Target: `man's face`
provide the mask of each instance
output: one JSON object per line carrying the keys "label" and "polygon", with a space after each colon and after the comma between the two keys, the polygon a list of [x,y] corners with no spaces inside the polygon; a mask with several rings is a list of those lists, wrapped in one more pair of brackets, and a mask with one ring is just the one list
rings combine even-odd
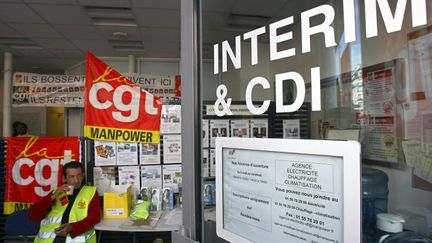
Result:
{"label": "man's face", "polygon": [[75,189],[80,188],[82,184],[83,180],[83,174],[81,168],[70,168],[66,170],[66,184],[71,185],[73,185]]}

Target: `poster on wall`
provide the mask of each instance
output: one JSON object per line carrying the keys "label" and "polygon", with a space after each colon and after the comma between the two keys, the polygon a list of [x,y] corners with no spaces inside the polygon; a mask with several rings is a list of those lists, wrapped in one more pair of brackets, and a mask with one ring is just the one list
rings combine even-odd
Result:
{"label": "poster on wall", "polygon": [[114,166],[109,166],[107,167],[95,167],[93,168],[94,184],[96,186],[98,194],[102,196],[106,192],[110,190],[111,186],[116,185],[115,182],[116,173],[115,168]]}
{"label": "poster on wall", "polygon": [[162,106],[160,99],[144,90],[120,74],[100,60],[88,51],[87,56],[86,74],[85,95],[85,114],[84,137],[96,140],[137,143],[159,143],[160,129],[160,121]]}
{"label": "poster on wall", "polygon": [[416,31],[408,34],[408,50],[409,62],[408,60],[409,68],[409,78],[410,82],[409,89],[409,93],[414,94],[414,99],[426,98],[427,99],[432,99],[432,86],[431,82],[432,78],[432,33],[432,27],[429,27],[422,29]]}
{"label": "poster on wall", "polygon": [[116,165],[117,150],[115,142],[99,141],[94,141],[94,145],[95,163],[96,166],[105,166]]}
{"label": "poster on wall", "polygon": [[161,189],[162,187],[162,176],[161,178],[162,173],[162,169],[160,165],[151,165],[147,166],[141,166],[141,172],[140,170],[141,176],[141,188],[147,187],[148,188],[157,188]]}
{"label": "poster on wall", "polygon": [[9,214],[20,210],[27,209],[33,203],[41,200],[59,185],[63,183],[63,178],[62,171],[63,165],[71,161],[81,161],[80,156],[80,142],[79,137],[39,137],[34,136],[30,137],[7,137],[6,158],[5,166],[6,168],[4,203],[4,214]]}
{"label": "poster on wall", "polygon": [[144,143],[142,144],[140,144],[140,163],[141,165],[150,164],[160,164],[160,144]]}
{"label": "poster on wall", "polygon": [[136,190],[136,192],[139,192],[140,188],[140,173],[139,166],[120,166],[119,168],[118,166],[119,185],[132,185]]}
{"label": "poster on wall", "polygon": [[163,176],[163,187],[168,187],[172,188],[174,193],[178,193],[179,191],[179,187],[182,183],[182,166],[179,164],[175,165],[164,165],[163,168],[162,172]]}
{"label": "poster on wall", "polygon": [[[218,140],[216,145],[217,171],[216,183],[217,229],[218,236],[233,242],[361,242],[361,188],[360,143],[352,141],[324,141],[300,139],[295,141],[288,139],[248,139],[226,138]],[[229,237],[233,234],[243,240],[235,240]]]}
{"label": "poster on wall", "polygon": [[208,148],[209,146],[209,120],[202,120],[202,145],[204,148]]}
{"label": "poster on wall", "polygon": [[250,123],[251,137],[258,138],[267,138],[268,136],[268,121],[264,119],[253,119],[249,121],[251,122]]}
{"label": "poster on wall", "polygon": [[163,134],[181,133],[181,105],[163,105],[162,107],[161,122],[160,133]]}
{"label": "poster on wall", "polygon": [[215,138],[218,137],[228,137],[229,135],[229,120],[210,120],[210,146],[213,147],[215,146]]}
{"label": "poster on wall", "polygon": [[231,137],[249,137],[249,120],[231,120]]}
{"label": "poster on wall", "polygon": [[395,163],[399,161],[401,151],[397,131],[396,100],[395,96],[396,74],[394,66],[384,67],[378,67],[372,68],[367,68],[363,70],[364,91],[364,106],[367,119],[365,127],[366,131],[363,141],[363,157],[367,159]]}
{"label": "poster on wall", "polygon": [[73,75],[36,74],[30,73],[17,72],[13,74],[13,79],[12,102],[13,106],[26,106],[63,107],[82,107],[84,102],[84,92],[85,76],[81,75],[74,76]]}
{"label": "poster on wall", "polygon": [[209,165],[210,173],[210,177],[215,177],[216,175],[216,162],[215,153],[215,149],[210,149],[209,158]]}
{"label": "poster on wall", "polygon": [[210,175],[209,158],[209,153],[208,149],[203,149],[202,152],[202,166],[201,164],[202,177],[209,177]]}
{"label": "poster on wall", "polygon": [[163,160],[164,164],[171,163],[181,163],[181,135],[164,135],[163,138]]}
{"label": "poster on wall", "polygon": [[292,139],[299,139],[300,137],[300,120],[298,119],[294,119],[290,120],[283,120],[283,138]]}
{"label": "poster on wall", "polygon": [[116,161],[117,165],[137,165],[138,163],[138,144],[136,143],[124,143],[121,142],[117,143],[117,157]]}

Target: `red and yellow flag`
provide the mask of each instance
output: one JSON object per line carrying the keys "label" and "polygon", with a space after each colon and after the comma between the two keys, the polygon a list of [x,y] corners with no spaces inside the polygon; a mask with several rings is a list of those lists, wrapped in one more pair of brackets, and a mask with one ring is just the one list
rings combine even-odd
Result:
{"label": "red and yellow flag", "polygon": [[87,58],[85,93],[85,120],[84,135],[88,138],[98,140],[125,142],[152,143],[159,143],[160,137],[160,119],[162,107],[162,103],[159,98],[151,94],[126,78],[100,60],[88,51]]}
{"label": "red and yellow flag", "polygon": [[62,171],[63,165],[73,160],[80,161],[80,142],[79,137],[39,137],[33,136],[31,137],[7,137],[6,160],[6,182],[4,206],[4,213],[8,214],[25,209],[29,208],[31,204],[41,200],[59,185],[63,183],[63,178]]}

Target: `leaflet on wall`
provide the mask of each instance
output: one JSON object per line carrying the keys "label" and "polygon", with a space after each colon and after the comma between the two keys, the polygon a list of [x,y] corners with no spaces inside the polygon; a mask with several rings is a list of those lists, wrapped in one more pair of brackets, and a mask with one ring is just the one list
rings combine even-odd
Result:
{"label": "leaflet on wall", "polygon": [[164,164],[171,163],[181,163],[181,135],[164,135],[163,138],[163,160]]}
{"label": "leaflet on wall", "polygon": [[362,153],[364,158],[374,160],[385,161],[393,163],[398,163],[401,152],[396,131],[396,123],[397,121],[395,103],[396,104],[395,88],[396,80],[395,68],[392,66],[365,70],[363,70],[364,90],[364,102],[367,120],[365,136],[363,140],[363,146],[364,152]]}
{"label": "leaflet on wall", "polygon": [[182,182],[182,166],[178,164],[179,165],[165,165],[164,164],[162,174],[163,172],[163,187],[168,187],[172,188],[174,193],[178,193],[179,191],[179,186],[181,186]]}
{"label": "leaflet on wall", "polygon": [[160,164],[160,144],[159,144],[143,143],[145,144],[140,144],[140,163],[141,165],[148,164]]}
{"label": "leaflet on wall", "polygon": [[229,136],[228,131],[229,133],[229,120],[210,120],[210,146],[213,147],[215,146],[215,138],[218,137],[227,137]]}
{"label": "leaflet on wall", "polygon": [[161,120],[161,125],[160,130],[161,134],[181,133],[181,105],[163,105],[162,107]]}
{"label": "leaflet on wall", "polygon": [[267,138],[268,136],[268,121],[264,119],[252,119],[250,121],[251,137],[260,138]]}
{"label": "leaflet on wall", "polygon": [[214,177],[216,174],[216,162],[215,153],[215,149],[210,149],[209,160],[210,173],[210,177]]}
{"label": "leaflet on wall", "polygon": [[283,120],[283,138],[293,139],[297,139],[300,138],[300,120],[298,119],[295,119],[291,120]]}
{"label": "leaflet on wall", "polygon": [[214,180],[208,180],[203,182],[203,201],[204,205],[215,205],[216,203],[216,184]]}
{"label": "leaflet on wall", "polygon": [[202,147],[205,148],[209,147],[209,120],[202,120]]}
{"label": "leaflet on wall", "polygon": [[116,146],[116,142],[100,141],[94,141],[95,159],[95,165],[98,166],[103,166],[116,165],[117,150]]}
{"label": "leaflet on wall", "polygon": [[137,165],[138,163],[138,144],[136,143],[128,143],[118,142],[117,145],[117,165]]}
{"label": "leaflet on wall", "polygon": [[162,209],[165,210],[169,210],[173,209],[174,205],[174,199],[173,192],[172,188],[168,187],[164,187],[163,189],[162,198]]}
{"label": "leaflet on wall", "polygon": [[108,167],[93,167],[94,185],[96,186],[98,194],[100,195],[104,195],[104,192],[110,191],[110,187],[116,184],[115,181],[116,173],[115,168],[114,166],[110,166]]}
{"label": "leaflet on wall", "polygon": [[118,167],[119,179],[119,185],[131,185],[136,189],[136,193],[140,191],[140,177],[139,166],[120,166],[122,167]]}
{"label": "leaflet on wall", "polygon": [[150,165],[148,166],[141,166],[141,172],[140,170],[141,176],[141,185],[142,187],[155,188],[162,188],[161,166],[159,165]]}
{"label": "leaflet on wall", "polygon": [[409,81],[410,79],[409,92],[412,93],[422,93],[428,99],[432,99],[432,86],[431,82],[432,78],[432,71],[431,67],[432,59],[432,51],[431,53],[432,45],[432,31],[431,27],[426,29],[422,29],[408,34],[408,38],[409,72]]}
{"label": "leaflet on wall", "polygon": [[249,120],[231,120],[231,137],[249,137]]}
{"label": "leaflet on wall", "polygon": [[209,157],[209,153],[208,149],[203,149],[202,152],[202,164],[201,169],[202,173],[202,177],[208,177],[210,176]]}

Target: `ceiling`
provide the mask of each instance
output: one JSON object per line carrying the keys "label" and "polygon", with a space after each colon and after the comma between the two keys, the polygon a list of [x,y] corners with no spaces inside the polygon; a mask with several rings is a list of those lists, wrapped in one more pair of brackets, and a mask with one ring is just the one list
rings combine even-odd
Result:
{"label": "ceiling", "polygon": [[[3,70],[4,51],[12,52],[14,71],[19,71],[41,73],[63,73],[64,70],[85,60],[85,54],[88,50],[100,57],[126,57],[133,54],[138,58],[180,58],[180,0],[0,0],[0,64]],[[228,39],[234,36],[262,26],[281,18],[299,14],[303,10],[327,1],[328,0],[302,1],[278,0],[265,1],[261,0],[206,0],[202,2],[203,14],[203,50],[210,49],[212,44]]]}

